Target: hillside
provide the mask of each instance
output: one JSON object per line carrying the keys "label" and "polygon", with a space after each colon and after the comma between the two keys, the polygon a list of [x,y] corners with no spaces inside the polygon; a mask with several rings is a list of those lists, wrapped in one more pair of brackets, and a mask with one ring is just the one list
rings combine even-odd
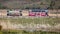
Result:
{"label": "hillside", "polygon": [[[21,9],[30,8],[45,8],[45,9],[49,7],[50,7],[50,6],[52,0],[0,0],[1,5],[5,7],[6,9],[6,7],[10,9],[14,8],[13,9],[19,8]],[[55,5],[51,7],[55,8],[59,8],[60,6],[59,2],[60,4],[60,0],[53,0],[54,4]]]}
{"label": "hillside", "polygon": [[50,0],[48,2],[44,0],[5,0],[7,1],[3,1],[1,2],[3,6],[6,6],[8,8],[27,8],[25,7],[32,8],[38,8],[36,7],[43,8],[47,8],[49,6],[50,2]]}
{"label": "hillside", "polygon": [[59,8],[60,6],[60,0],[59,0],[55,1],[54,9],[55,8]]}

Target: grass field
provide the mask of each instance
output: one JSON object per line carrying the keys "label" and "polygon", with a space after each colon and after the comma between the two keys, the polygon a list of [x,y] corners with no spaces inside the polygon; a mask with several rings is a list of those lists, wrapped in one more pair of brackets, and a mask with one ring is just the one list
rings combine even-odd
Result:
{"label": "grass field", "polygon": [[2,21],[7,22],[9,21],[11,23],[22,24],[29,23],[27,24],[33,23],[38,24],[42,23],[40,24],[50,24],[51,25],[60,24],[60,18],[44,18],[40,17],[42,18],[14,18],[16,19],[12,18],[0,18],[0,21],[4,22]]}
{"label": "grass field", "polygon": [[[26,23],[31,24],[29,23],[41,24],[48,24],[53,25],[60,24],[60,18],[49,18],[51,17],[47,18],[42,17],[40,18],[32,18],[34,19],[30,18],[0,18],[0,22],[3,21],[7,23],[8,23],[8,21],[12,23],[21,24],[25,24]],[[29,32],[25,31],[21,30],[22,31],[10,30],[8,31],[0,31],[0,34],[60,34],[60,32],[49,32],[37,31],[31,32],[27,31]]]}
{"label": "grass field", "polygon": [[24,31],[20,30],[22,31],[1,31],[0,34],[60,34],[60,32],[51,32],[39,31],[30,32]]}

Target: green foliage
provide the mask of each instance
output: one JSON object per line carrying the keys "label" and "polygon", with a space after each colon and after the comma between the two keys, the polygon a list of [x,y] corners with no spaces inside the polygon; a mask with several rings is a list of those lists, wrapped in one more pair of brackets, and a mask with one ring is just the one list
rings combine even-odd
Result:
{"label": "green foliage", "polygon": [[[8,1],[9,3],[8,8],[12,8],[10,9],[14,8],[12,9],[17,8],[23,9],[28,8],[39,8],[37,7],[41,8],[45,8],[43,7],[50,8],[51,9],[56,8],[60,9],[59,7],[60,3],[59,0],[55,1],[49,0],[27,0],[29,1],[26,0],[28,3],[23,5],[21,4],[22,5],[18,4],[17,5],[15,4],[14,6],[15,1],[14,3],[12,2],[12,6],[10,6],[10,4],[11,2],[7,0],[2,0],[4,1]],[[6,6],[2,6],[4,5],[0,4],[0,9],[6,9],[8,7]],[[28,2],[33,2],[31,4]],[[15,7],[18,6],[19,5],[19,7]],[[17,0],[19,1],[21,0]],[[38,1],[38,2],[37,3],[37,1]],[[22,3],[23,3],[23,2],[22,1]],[[41,2],[43,3],[40,3]],[[46,4],[46,5],[45,6],[45,4]],[[12,1],[12,0],[11,0],[11,1]],[[23,0],[23,1],[24,1],[24,0]]]}
{"label": "green foliage", "polygon": [[9,1],[7,0],[1,0],[5,2],[5,1]]}
{"label": "green foliage", "polygon": [[55,6],[55,1],[51,1],[50,8],[51,9],[53,9],[54,4]]}
{"label": "green foliage", "polygon": [[1,32],[0,30],[0,34],[3,34],[2,30]]}
{"label": "green foliage", "polygon": [[7,7],[2,5],[0,2],[0,9],[7,9]]}
{"label": "green foliage", "polygon": [[35,2],[37,0],[32,0],[30,1]]}
{"label": "green foliage", "polygon": [[17,32],[5,31],[4,33],[2,30],[1,34],[60,34],[60,32],[49,32],[41,31],[37,31],[31,32],[22,30]]}
{"label": "green foliage", "polygon": [[59,8],[57,9],[60,9],[60,5]]}
{"label": "green foliage", "polygon": [[17,34],[17,32],[3,32],[3,34]]}

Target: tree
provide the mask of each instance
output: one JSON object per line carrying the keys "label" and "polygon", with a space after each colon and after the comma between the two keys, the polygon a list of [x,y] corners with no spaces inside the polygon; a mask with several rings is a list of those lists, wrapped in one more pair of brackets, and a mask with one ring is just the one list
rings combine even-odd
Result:
{"label": "tree", "polygon": [[24,8],[27,9],[29,9],[29,7]]}
{"label": "tree", "polygon": [[55,6],[55,1],[53,1],[51,0],[50,9],[53,9],[54,4]]}
{"label": "tree", "polygon": [[0,2],[0,9],[7,9],[7,7],[2,5]]}
{"label": "tree", "polygon": [[57,8],[60,9],[60,6]]}

